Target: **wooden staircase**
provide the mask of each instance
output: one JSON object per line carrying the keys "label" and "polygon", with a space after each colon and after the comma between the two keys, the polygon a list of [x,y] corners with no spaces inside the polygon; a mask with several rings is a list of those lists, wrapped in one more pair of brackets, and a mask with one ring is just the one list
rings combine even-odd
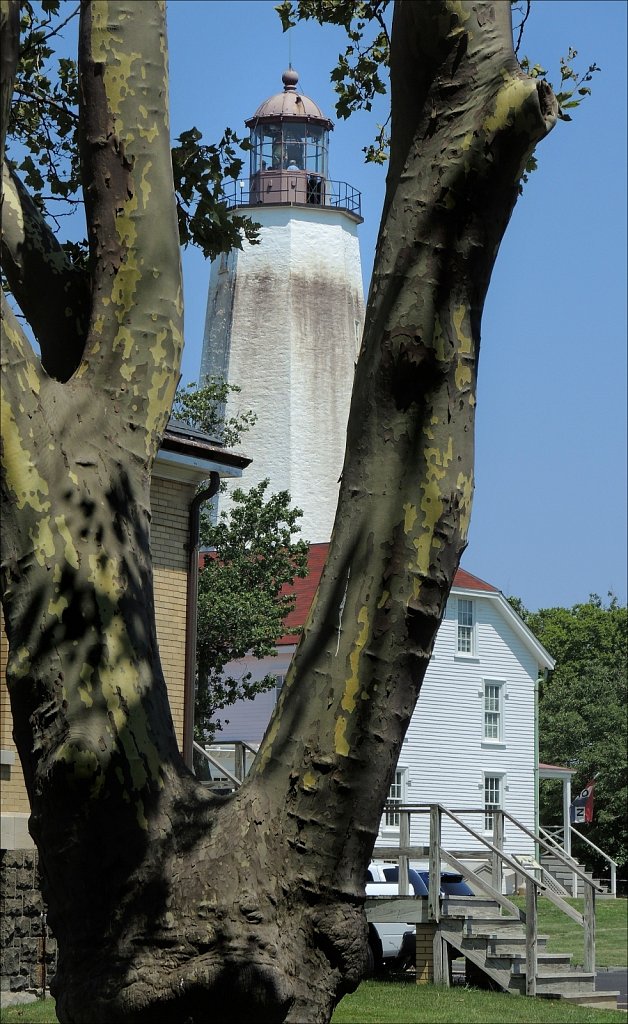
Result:
{"label": "wooden staircase", "polygon": [[[465,957],[467,983],[498,988],[506,992],[525,995],[527,991],[528,956],[525,923],[521,918],[502,913],[497,902],[489,898],[474,896],[443,897],[439,927],[439,938],[448,945],[448,959],[458,954]],[[536,995],[548,998],[560,998],[590,1006],[616,1008],[618,992],[595,992],[595,974],[573,966],[571,953],[547,953],[547,936],[536,935]]]}
{"label": "wooden staircase", "polygon": [[[574,883],[574,872],[558,857],[552,853],[543,853],[541,857],[541,866],[565,888],[571,896],[583,897],[585,883],[581,877],[576,874]],[[573,858],[573,863],[582,873],[589,880],[600,890],[598,896],[610,895],[610,891],[606,883],[594,877],[592,872],[588,871],[583,864]]]}
{"label": "wooden staircase", "polygon": [[[595,992],[595,971],[572,966],[572,953],[547,953],[547,937],[537,933],[536,900],[541,891],[560,909],[584,928],[584,962],[592,967],[595,961],[595,893],[603,891],[598,880],[544,838],[534,834],[503,809],[494,811],[493,843],[459,819],[458,813],[485,814],[485,809],[463,809],[457,813],[439,804],[394,806],[401,820],[398,848],[377,847],[376,854],[399,864],[399,897],[367,897],[365,907],[367,921],[416,923],[417,929],[417,982],[419,978],[419,926],[433,931],[432,979],[437,983],[452,984],[452,960],[460,956],[465,958],[467,982],[483,987],[496,987],[514,995],[530,995],[563,1000],[593,1007],[616,1008],[619,992]],[[551,856],[563,872],[567,869],[584,895],[585,915],[580,915],[562,899],[565,892],[559,873],[555,874],[544,864],[544,883],[502,851],[505,819],[540,845],[543,857]],[[469,868],[441,844],[441,818],[446,816],[456,823],[490,853],[490,881]],[[242,741],[235,742],[233,772],[195,741],[194,750],[212,769],[206,784],[223,793],[239,788],[247,772],[247,759],[252,762],[257,750]],[[440,876],[442,864],[464,875],[478,896],[440,896]],[[429,857],[429,896],[410,896],[407,871],[411,859]],[[526,914],[502,894],[502,870],[505,865],[526,881]],[[416,812],[430,814],[430,841],[427,847],[410,844],[410,817]]]}
{"label": "wooden staircase", "polygon": [[[504,809],[495,810],[492,841],[469,825],[460,815],[484,815],[484,808],[452,810],[440,804],[395,805],[400,822],[398,846],[376,846],[378,857],[399,862],[399,895],[377,906],[367,897],[366,908],[367,920],[416,922],[417,980],[432,980],[437,984],[451,985],[451,960],[464,956],[469,980],[515,994],[563,999],[594,1006],[617,1007],[617,992],[595,992],[595,898],[600,889],[582,869],[544,837],[536,835]],[[583,913],[564,900],[564,892],[530,855],[508,855],[504,848],[504,828],[507,824],[511,835],[523,835],[546,853],[556,854],[584,885]],[[546,937],[538,934],[538,897],[542,895],[583,930],[582,968],[573,966],[571,954],[549,954]],[[473,870],[466,852],[445,847],[442,842],[442,820],[455,824],[462,834],[469,836],[488,858],[489,872]],[[428,896],[410,898],[408,870],[411,862],[428,859]],[[441,895],[441,874],[444,868],[462,874],[475,896]],[[504,869],[508,869],[525,886],[525,913],[504,892]],[[429,836],[429,845],[412,840],[411,816],[419,817],[418,837]],[[429,833],[419,822],[429,817]]]}

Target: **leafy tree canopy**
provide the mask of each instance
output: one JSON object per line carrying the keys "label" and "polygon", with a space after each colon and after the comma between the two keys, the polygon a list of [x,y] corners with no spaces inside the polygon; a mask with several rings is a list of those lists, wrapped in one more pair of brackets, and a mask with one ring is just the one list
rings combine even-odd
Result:
{"label": "leafy tree canopy", "polygon": [[[275,676],[269,673],[257,681],[250,672],[237,676],[224,673],[228,663],[250,654],[261,659],[276,652],[276,642],[283,632],[285,619],[294,606],[295,596],[284,591],[298,577],[306,577],[309,545],[297,537],[302,510],[292,507],[289,492],[267,494],[269,483],[267,479],[247,492],[238,488],[232,493],[230,510],[222,512],[217,523],[205,509],[201,525],[201,543],[210,553],[200,572],[197,646],[198,682],[195,715],[197,739],[210,741],[220,724],[214,714],[241,699],[251,699],[275,685]],[[206,377],[202,386],[190,384],[178,391],[173,406],[173,417],[208,433],[229,446],[237,445],[256,420],[255,413],[246,410],[236,416],[224,418],[228,396],[242,389],[219,378]]]}
{"label": "leafy tree canopy", "polygon": [[235,416],[225,417],[226,402],[230,394],[237,394],[241,392],[241,388],[218,377],[206,376],[201,385],[191,383],[177,390],[172,410],[173,418],[205,432],[227,447],[232,447],[238,444],[243,434],[255,424],[257,417],[254,412],[247,409]]}
{"label": "leafy tree canopy", "polygon": [[[628,634],[628,610],[611,594],[607,605],[595,594],[587,602],[568,608],[549,608],[528,612],[517,598],[510,601],[558,664],[543,688],[539,705],[540,760],[576,769],[573,785],[575,795],[597,774],[594,822],[582,827],[583,834],[621,864],[628,863],[628,836],[625,817],[628,793],[626,690]],[[561,795],[558,787],[546,782],[541,787],[541,821],[554,824],[561,820]]]}
{"label": "leafy tree canopy", "polygon": [[285,491],[267,496],[268,480],[246,492],[238,489],[233,492],[231,510],[222,513],[216,525],[205,519],[202,529],[202,544],[212,551],[199,575],[198,684],[196,715],[197,734],[206,739],[211,738],[218,724],[212,716],[241,699],[249,699],[273,687],[276,681],[274,673],[256,681],[250,672],[237,677],[224,672],[228,663],[250,654],[259,659],[275,653],[277,640],[285,630],[284,621],[296,603],[294,595],[283,590],[297,578],[307,576],[308,543],[295,538],[299,531],[298,521],[302,513],[300,509],[291,507],[289,493]]}
{"label": "leafy tree canopy", "polygon": [[[77,142],[78,120],[78,78],[76,60],[56,53],[56,43],[66,27],[78,13],[79,6],[65,0],[43,0],[39,3],[23,0],[21,7],[20,55],[12,107],[8,125],[6,154],[9,167],[27,186],[39,210],[60,227],[60,218],[66,217],[82,204],[79,150]],[[257,226],[251,220],[229,210],[224,200],[223,181],[239,177],[243,166],[242,152],[249,150],[249,143],[227,127],[219,142],[209,144],[202,141],[202,133],[194,126],[178,136],[172,149],[172,162],[181,245],[196,244],[208,259],[236,247],[241,249],[243,238],[254,243],[257,239]],[[87,259],[87,241],[79,239],[65,242],[63,247],[74,262],[84,266]]]}
{"label": "leafy tree canopy", "polygon": [[[345,52],[338,55],[338,61],[330,76],[337,94],[336,111],[338,117],[345,119],[360,108],[370,112],[375,95],[386,93],[390,48],[389,24],[392,5],[389,0],[283,0],[276,7],[285,32],[300,21],[315,20],[321,25],[330,24],[345,28],[348,42]],[[594,62],[582,73],[576,69],[577,51],[570,47],[566,57],[561,57],[557,77],[561,86],[555,90],[560,119],[568,121],[572,118],[566,111],[577,107],[590,92],[589,82],[599,69]],[[385,163],[388,158],[389,119],[382,125],[377,125],[375,140],[363,149],[367,162]],[[513,11],[513,31],[516,54],[520,48],[526,23],[531,11],[531,0],[511,0]],[[526,56],[519,59],[523,70],[535,77],[547,80],[548,72]],[[536,161],[530,157],[522,182],[526,181],[529,173],[536,168]]]}

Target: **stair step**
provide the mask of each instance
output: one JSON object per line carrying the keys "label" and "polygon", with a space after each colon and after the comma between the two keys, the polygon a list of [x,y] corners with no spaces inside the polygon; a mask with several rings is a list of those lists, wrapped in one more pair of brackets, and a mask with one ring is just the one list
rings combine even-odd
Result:
{"label": "stair step", "polygon": [[[468,896],[450,896],[442,898],[441,911],[442,917],[473,918],[494,918],[498,909],[496,901],[488,897]],[[519,920],[515,918],[505,918],[505,920]]]}
{"label": "stair step", "polygon": [[[505,956],[525,956],[526,942],[525,934],[506,934],[484,933],[480,931],[471,936],[463,938],[464,944],[471,943],[477,944],[479,949],[480,942],[487,950],[488,955]],[[537,947],[539,951],[539,955],[543,955],[547,945],[548,936],[537,935]]]}
{"label": "stair step", "polygon": [[[571,953],[550,953],[544,952],[537,954],[537,968],[540,973],[556,972],[556,969],[564,968],[567,972],[571,966]],[[509,956],[512,966],[512,973],[525,973],[526,956],[525,953],[516,953]],[[488,955],[492,958],[492,954]]]}
{"label": "stair step", "polygon": [[595,991],[586,993],[570,994],[562,994],[561,999],[567,1002],[593,1008],[617,1009],[618,1000],[621,994],[619,991]]}
{"label": "stair step", "polygon": [[456,934],[467,937],[490,934],[500,937],[524,935],[525,924],[516,918],[498,917],[469,916],[465,917],[452,915],[445,920],[441,919],[441,924],[446,928],[450,927]]}
{"label": "stair step", "polygon": [[[537,995],[575,996],[595,992],[595,974],[576,971],[549,971],[545,973],[537,974],[536,983]],[[521,993],[525,993],[526,971],[522,970],[511,975],[511,981],[512,987]]]}

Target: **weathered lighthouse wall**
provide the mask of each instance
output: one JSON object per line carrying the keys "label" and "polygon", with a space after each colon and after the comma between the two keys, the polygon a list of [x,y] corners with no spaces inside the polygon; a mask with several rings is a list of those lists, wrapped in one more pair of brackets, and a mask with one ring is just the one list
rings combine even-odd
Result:
{"label": "weathered lighthouse wall", "polygon": [[363,291],[356,220],[345,212],[325,207],[251,207],[251,216],[262,224],[260,243],[215,260],[211,269],[201,374],[221,375],[243,390],[228,401],[227,414],[251,408],[259,419],[243,440],[243,447],[253,461],[246,474],[249,487],[269,476],[272,491],[289,490],[294,504],[303,509],[302,536],[313,542],[329,540],[335,513],[352,384],[364,317]]}

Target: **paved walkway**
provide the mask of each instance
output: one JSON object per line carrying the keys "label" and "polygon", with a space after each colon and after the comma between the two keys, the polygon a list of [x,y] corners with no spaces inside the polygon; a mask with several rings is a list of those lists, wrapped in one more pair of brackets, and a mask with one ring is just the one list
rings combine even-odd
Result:
{"label": "paved walkway", "polygon": [[608,967],[610,968],[600,968],[596,974],[596,991],[617,991],[620,993],[618,997],[618,1009],[624,1010],[628,1009],[628,967]]}

